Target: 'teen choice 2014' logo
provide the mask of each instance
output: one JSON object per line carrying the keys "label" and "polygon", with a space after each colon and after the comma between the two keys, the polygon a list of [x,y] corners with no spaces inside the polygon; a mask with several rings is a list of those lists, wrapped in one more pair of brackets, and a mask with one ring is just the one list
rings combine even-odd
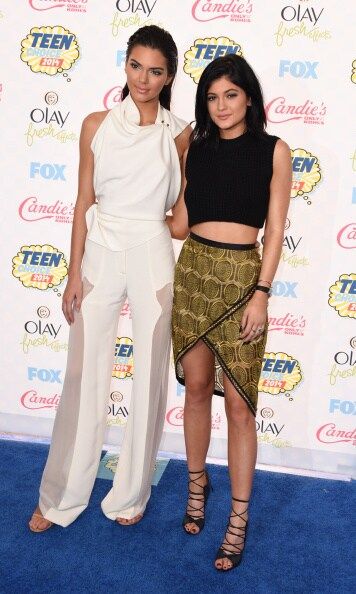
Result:
{"label": "'teen choice 2014' logo", "polygon": [[51,289],[61,284],[67,274],[68,269],[64,254],[51,245],[46,244],[44,245],[38,245],[22,246],[19,252],[13,259],[13,268],[12,275],[16,278],[27,288],[35,288],[41,290]]}
{"label": "'teen choice 2014' logo", "polygon": [[308,194],[312,192],[321,179],[321,172],[319,162],[316,156],[302,148],[291,149],[292,165],[293,177],[291,193],[291,198],[294,198],[301,195],[308,204],[311,204]]}
{"label": "'teen choice 2014' logo", "polygon": [[284,352],[270,353],[265,353],[263,360],[262,370],[258,388],[259,391],[268,393],[272,395],[277,395],[281,393],[290,393],[300,382],[302,378],[302,374],[299,362],[293,357]]}
{"label": "'teen choice 2014' logo", "polygon": [[329,305],[335,309],[341,317],[356,318],[356,273],[351,273],[350,275],[342,274],[336,282],[329,288]]}
{"label": "'teen choice 2014' logo", "polygon": [[192,15],[195,20],[202,22],[211,21],[213,20],[230,18],[231,21],[236,22],[251,22],[251,17],[253,6],[251,0],[246,0],[242,2],[238,0],[230,0],[223,2],[216,2],[212,0],[194,0],[192,7]]}
{"label": "'teen choice 2014' logo", "polygon": [[241,45],[227,37],[213,38],[197,39],[187,52],[185,53],[184,72],[192,77],[195,83],[198,83],[203,71],[208,64],[215,59],[230,54],[243,55]]}
{"label": "'teen choice 2014' logo", "polygon": [[26,38],[22,40],[21,45],[22,49],[21,54],[21,58],[30,68],[35,73],[43,73],[52,76],[70,69],[78,58],[79,54],[78,45],[76,35],[59,25],[51,27],[52,26],[33,27],[30,31]]}
{"label": "'teen choice 2014' logo", "polygon": [[117,337],[115,348],[114,365],[113,363],[112,377],[119,379],[132,378],[134,370],[133,359],[133,342],[131,338],[127,337]]}

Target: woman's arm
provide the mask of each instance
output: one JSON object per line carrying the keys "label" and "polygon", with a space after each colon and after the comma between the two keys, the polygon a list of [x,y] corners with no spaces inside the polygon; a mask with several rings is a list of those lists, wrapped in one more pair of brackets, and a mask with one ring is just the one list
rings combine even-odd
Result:
{"label": "woman's arm", "polygon": [[186,148],[181,159],[181,186],[179,196],[176,203],[172,208],[172,215],[168,215],[166,219],[172,238],[176,239],[183,240],[188,236],[189,232],[187,211],[184,199],[184,194],[186,186],[185,169],[188,148]]}
{"label": "woman's arm", "polygon": [[70,324],[74,322],[74,315],[73,308],[79,311],[81,304],[82,296],[81,264],[84,251],[84,247],[87,231],[85,216],[87,210],[95,201],[95,197],[93,185],[94,158],[90,145],[96,131],[108,112],[98,112],[89,115],[84,120],[82,126],[79,145],[80,151],[78,182],[78,193],[74,213],[71,240],[70,260],[67,285],[63,295],[62,306],[62,310],[67,321]]}
{"label": "woman's arm", "polygon": [[166,219],[172,238],[177,239],[184,240],[187,236],[189,232],[188,223],[188,218],[184,200],[184,193],[186,185],[185,172],[186,159],[189,146],[192,129],[189,124],[175,140],[177,151],[179,156],[181,171],[181,186],[178,198],[175,204],[172,208],[172,215],[168,215]]}
{"label": "woman's arm", "polygon": [[[285,225],[290,199],[292,176],[290,149],[286,143],[279,139],[276,144],[273,159],[273,173],[270,188],[270,198],[265,227],[262,262],[259,283],[266,286],[273,281],[279,262],[282,248],[285,229]],[[264,327],[267,316],[267,304],[268,298],[267,294],[261,291],[256,291],[245,310],[242,320],[242,330],[241,337],[245,343],[257,336],[252,332],[252,328]]]}

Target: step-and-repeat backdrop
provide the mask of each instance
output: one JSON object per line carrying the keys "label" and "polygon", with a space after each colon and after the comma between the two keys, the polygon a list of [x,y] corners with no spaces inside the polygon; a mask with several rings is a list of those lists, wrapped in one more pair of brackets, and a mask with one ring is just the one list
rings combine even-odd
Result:
{"label": "step-and-repeat backdrop", "polygon": [[[14,2],[0,1],[0,22],[2,65],[0,76],[2,257],[2,309],[1,430],[31,435],[49,435],[60,398],[66,363],[68,328],[61,312],[61,299],[67,278],[71,225],[77,185],[78,141],[82,119],[91,111],[107,110],[118,104],[125,79],[124,69],[127,38],[139,27],[147,23],[161,25],[172,33],[179,49],[179,71],[174,89],[173,112],[189,121],[193,121],[195,90],[203,68],[214,58],[229,53],[242,54],[256,70],[263,84],[269,132],[285,139],[291,147],[293,186],[280,265],[275,280],[269,307],[269,337],[259,386],[260,394],[256,423],[260,462],[347,474],[355,473],[356,417],[355,389],[356,367],[356,145],[352,133],[353,116],[352,103],[356,88],[356,51],[352,52],[351,24],[354,16],[354,1],[320,0],[255,0],[18,0]],[[117,334],[108,407],[109,443],[118,442],[129,414],[135,348],[130,319],[130,306],[124,305]],[[163,446],[166,451],[183,452],[183,416],[184,388],[175,381],[172,364]],[[223,399],[214,396],[210,455],[226,458],[226,422]]]}

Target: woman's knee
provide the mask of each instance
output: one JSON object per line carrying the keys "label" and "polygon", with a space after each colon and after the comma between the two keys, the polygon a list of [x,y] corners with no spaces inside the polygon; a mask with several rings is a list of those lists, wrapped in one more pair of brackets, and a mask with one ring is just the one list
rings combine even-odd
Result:
{"label": "woman's knee", "polygon": [[240,395],[236,393],[229,395],[230,396],[225,395],[225,405],[228,422],[229,422],[238,427],[246,430],[250,426],[255,427],[255,422],[254,415],[245,401]]}
{"label": "woman's knee", "polygon": [[185,400],[186,404],[196,404],[204,402],[212,397],[213,392],[214,388],[214,377],[191,377],[187,376],[189,377],[185,377]]}

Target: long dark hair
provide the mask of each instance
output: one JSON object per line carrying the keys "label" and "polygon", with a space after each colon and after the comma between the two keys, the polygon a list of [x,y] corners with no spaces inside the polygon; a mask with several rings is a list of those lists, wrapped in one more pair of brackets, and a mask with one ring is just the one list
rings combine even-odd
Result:
{"label": "long dark hair", "polygon": [[[178,52],[177,47],[170,33],[162,28],[155,25],[151,25],[141,27],[134,33],[130,37],[127,43],[127,49],[126,60],[128,60],[133,48],[138,45],[159,50],[167,60],[167,66],[168,74],[172,79],[169,84],[164,86],[161,91],[159,96],[159,100],[162,106],[169,110],[170,108],[172,87],[177,70],[178,64]],[[127,82],[122,91],[122,101],[129,93]]]}
{"label": "long dark hair", "polygon": [[230,54],[223,57],[213,60],[204,70],[199,81],[196,94],[195,111],[196,126],[192,134],[192,141],[198,142],[207,141],[216,142],[219,137],[219,128],[212,120],[209,114],[207,104],[207,94],[212,83],[219,78],[226,76],[231,82],[244,90],[247,96],[251,101],[251,106],[247,106],[246,119],[246,126],[248,131],[258,136],[265,135],[266,119],[262,90],[258,79],[252,68],[243,57],[234,54]]}

